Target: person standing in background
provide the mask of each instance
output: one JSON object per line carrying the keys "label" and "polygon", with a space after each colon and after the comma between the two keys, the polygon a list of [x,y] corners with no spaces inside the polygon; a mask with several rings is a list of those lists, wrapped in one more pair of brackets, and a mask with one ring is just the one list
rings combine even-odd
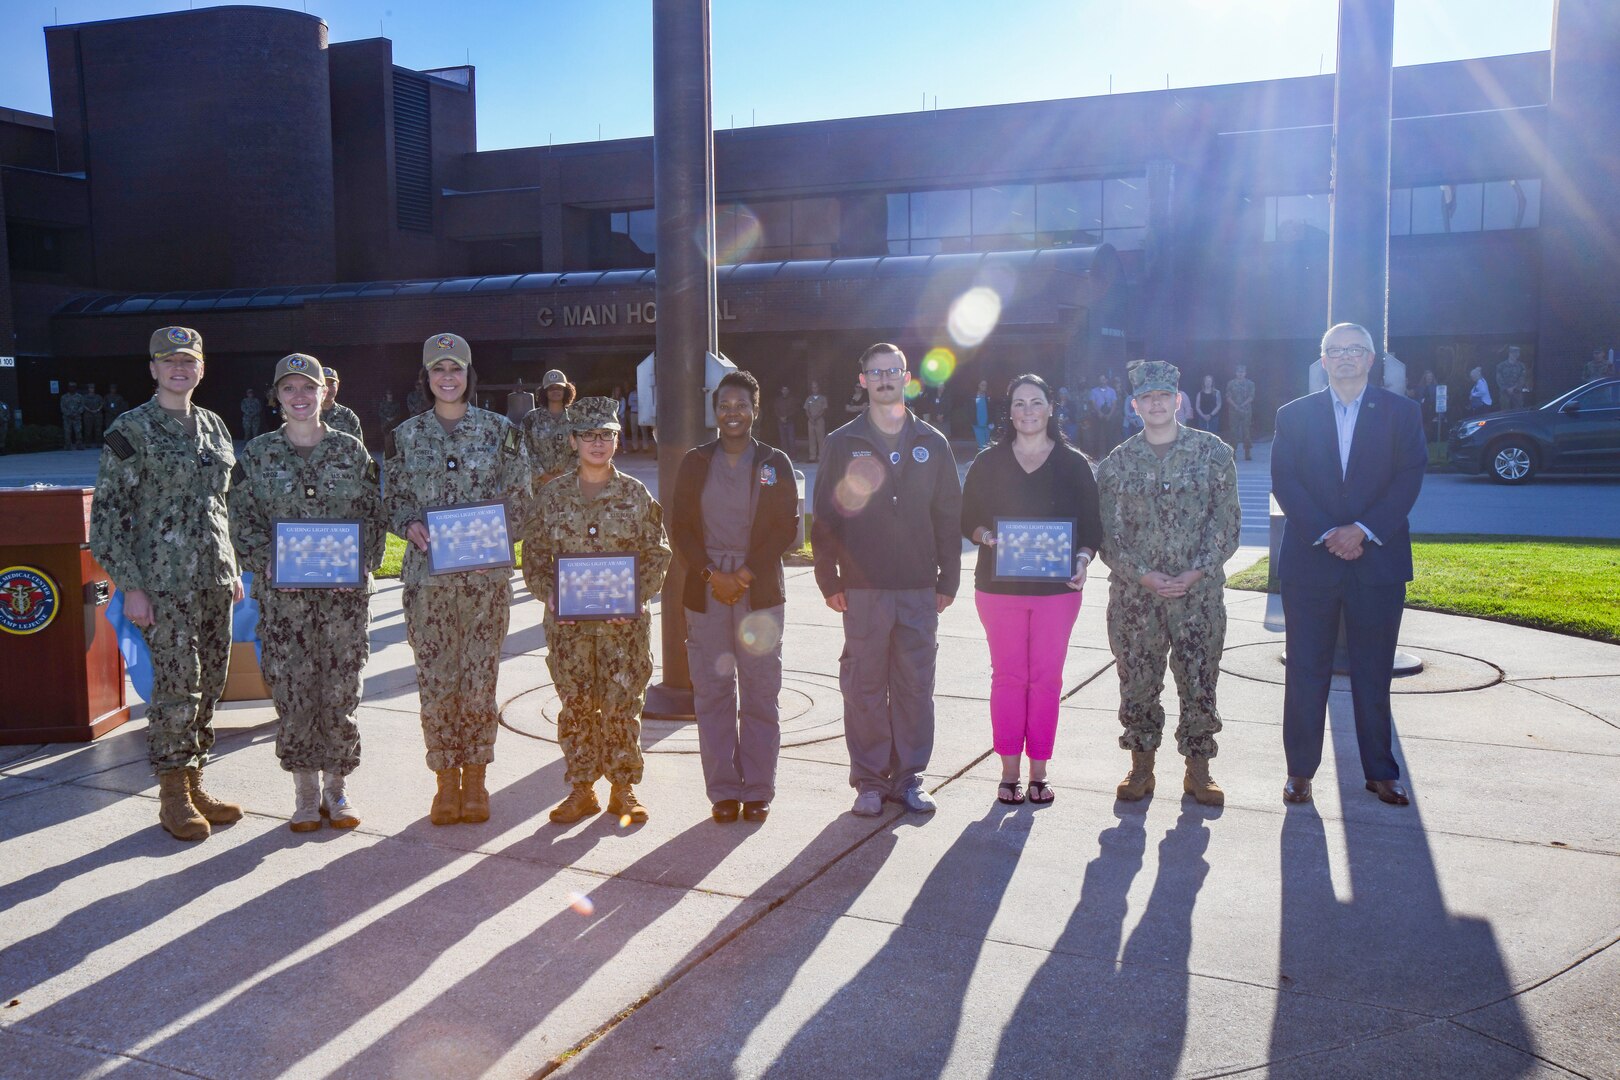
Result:
{"label": "person standing in background", "polygon": [[95,383],[89,383],[81,396],[81,403],[85,445],[99,447],[103,434],[103,418],[104,399],[97,391]]}
{"label": "person standing in background", "polygon": [[778,444],[790,457],[794,451],[796,440],[796,430],[795,415],[797,411],[790,387],[784,384],[780,387],[778,395],[774,402],[774,414]]}
{"label": "person standing in background", "polygon": [[1493,403],[1489,388],[1483,373],[1482,367],[1477,366],[1469,371],[1469,377],[1472,383],[1469,396],[1469,415],[1476,415],[1491,411]]}
{"label": "person standing in background", "polygon": [[1524,408],[1527,373],[1526,368],[1520,359],[1521,349],[1517,346],[1509,346],[1504,360],[1499,363],[1496,370],[1497,386],[1502,399],[1502,408],[1511,410]]}
{"label": "person standing in background", "polygon": [[1219,424],[1218,417],[1222,409],[1223,404],[1221,391],[1215,387],[1213,375],[1205,374],[1201,386],[1196,395],[1195,409],[1197,417],[1197,427],[1201,430],[1212,433],[1217,433]]}
{"label": "person standing in background", "polygon": [[811,462],[818,461],[822,444],[825,439],[825,417],[828,407],[828,401],[820,391],[818,381],[813,379],[809,383],[810,393],[804,403],[803,408],[807,418],[808,446],[807,460]]}
{"label": "person standing in background", "polygon": [[331,429],[344,432],[364,442],[363,430],[359,416],[352,410],[337,401],[340,383],[337,369],[328,366],[322,369],[326,381],[325,402],[321,419]]}
{"label": "person standing in background", "polygon": [[69,381],[59,400],[59,408],[62,421],[64,448],[71,451],[84,449],[83,409],[83,400],[76,381]]}
{"label": "person standing in background", "polygon": [[1228,409],[1230,442],[1235,451],[1241,444],[1245,460],[1252,460],[1252,442],[1253,410],[1256,394],[1255,384],[1246,376],[1246,366],[1240,363],[1235,366],[1233,379],[1229,381],[1226,392],[1226,405]]}
{"label": "person standing in background", "polygon": [[117,383],[109,383],[108,392],[104,399],[104,424],[103,431],[109,430],[114,420],[129,408],[128,404],[119,391]]}
{"label": "person standing in background", "polygon": [[541,387],[541,405],[524,416],[521,428],[530,466],[535,472],[533,489],[536,493],[553,479],[575,466],[576,460],[570,439],[573,422],[571,408],[577,396],[577,389],[560,369],[550,369],[543,377]]}
{"label": "person standing in background", "polygon": [[248,442],[260,434],[264,410],[264,402],[258,398],[254,389],[249,386],[240,404],[243,438]]}

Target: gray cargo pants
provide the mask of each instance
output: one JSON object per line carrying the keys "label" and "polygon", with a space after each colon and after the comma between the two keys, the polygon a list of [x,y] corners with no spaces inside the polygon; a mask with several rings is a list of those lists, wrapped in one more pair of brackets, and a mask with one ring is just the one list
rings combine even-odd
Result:
{"label": "gray cargo pants", "polygon": [[705,613],[686,609],[687,647],[702,765],[710,803],[726,800],[770,802],[774,798],[776,771],[781,739],[778,701],[782,682],[783,605],[752,611],[746,595],[731,607],[709,596]]}
{"label": "gray cargo pants", "polygon": [[860,792],[873,791],[892,796],[921,784],[920,775],[930,761],[934,732],[934,693],[938,619],[934,588],[898,590],[847,589],[848,606],[843,615],[845,646],[840,661],[840,682],[844,706],[844,727],[851,765],[850,784]]}

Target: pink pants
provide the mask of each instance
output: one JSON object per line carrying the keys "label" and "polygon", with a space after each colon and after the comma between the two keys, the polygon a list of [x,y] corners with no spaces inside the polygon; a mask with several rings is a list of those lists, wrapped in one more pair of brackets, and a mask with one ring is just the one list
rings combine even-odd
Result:
{"label": "pink pants", "polygon": [[1021,596],[979,592],[975,594],[977,610],[988,637],[992,668],[990,708],[995,753],[1006,756],[1026,753],[1031,760],[1044,761],[1052,758],[1062,686],[1062,675],[1069,639],[1081,607],[1082,593],[1072,591],[1052,596]]}

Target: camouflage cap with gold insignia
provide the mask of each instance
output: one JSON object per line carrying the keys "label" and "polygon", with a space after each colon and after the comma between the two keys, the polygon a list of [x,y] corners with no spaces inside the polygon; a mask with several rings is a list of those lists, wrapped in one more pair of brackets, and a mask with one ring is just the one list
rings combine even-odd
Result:
{"label": "camouflage cap with gold insignia", "polygon": [[455,334],[444,333],[431,336],[423,343],[423,367],[430,370],[438,360],[449,358],[464,369],[469,367],[471,362],[470,347],[465,339]]}
{"label": "camouflage cap with gold insignia", "polygon": [[1131,394],[1132,398],[1156,391],[1164,391],[1175,393],[1179,388],[1180,370],[1173,364],[1167,361],[1156,361],[1138,360],[1128,365],[1127,371],[1131,386]]}
{"label": "camouflage cap with gold insignia", "polygon": [[299,352],[282,357],[277,363],[271,385],[276,386],[285,376],[292,375],[302,376],[318,386],[324,386],[325,381],[322,367],[314,357]]}
{"label": "camouflage cap with gold insignia", "polygon": [[541,389],[545,390],[554,385],[569,385],[566,375],[559,369],[551,369],[544,374],[541,384]]}
{"label": "camouflage cap with gold insignia", "polygon": [[615,398],[598,396],[577,399],[568,409],[571,420],[571,429],[575,432],[603,430],[621,431],[621,426],[618,416],[618,402]]}
{"label": "camouflage cap with gold insignia", "polygon": [[182,353],[189,355],[199,360],[203,360],[203,344],[201,335],[194,329],[178,326],[169,326],[157,330],[150,336],[149,351],[151,358],[155,360]]}

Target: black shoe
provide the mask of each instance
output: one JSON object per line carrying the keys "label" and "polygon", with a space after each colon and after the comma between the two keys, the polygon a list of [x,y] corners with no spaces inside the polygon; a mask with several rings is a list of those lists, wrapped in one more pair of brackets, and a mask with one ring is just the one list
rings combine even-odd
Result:
{"label": "black shoe", "polygon": [[745,821],[756,823],[764,822],[768,817],[770,810],[770,802],[762,801],[749,801],[742,804],[742,816]]}
{"label": "black shoe", "polygon": [[719,800],[712,805],[712,818],[718,823],[732,823],[738,820],[741,803],[737,800]]}

